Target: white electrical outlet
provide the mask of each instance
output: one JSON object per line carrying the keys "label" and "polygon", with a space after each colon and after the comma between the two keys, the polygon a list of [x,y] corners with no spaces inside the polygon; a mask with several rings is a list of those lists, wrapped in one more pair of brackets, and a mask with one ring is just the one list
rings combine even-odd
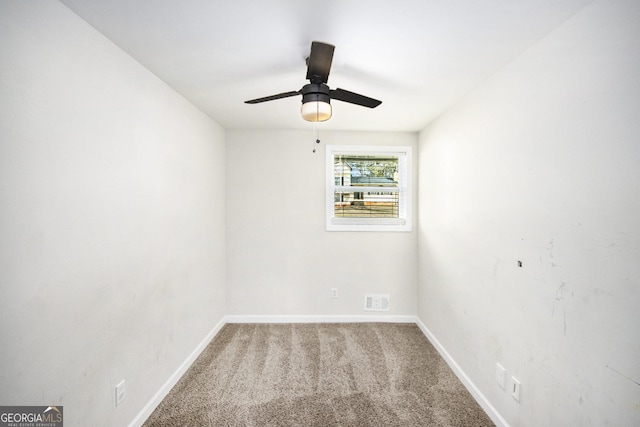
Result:
{"label": "white electrical outlet", "polygon": [[338,289],[336,288],[331,288],[331,298],[338,298]]}
{"label": "white electrical outlet", "polygon": [[115,386],[115,405],[118,406],[121,404],[124,399],[126,395],[125,386],[125,380],[123,380]]}
{"label": "white electrical outlet", "polygon": [[518,381],[515,377],[511,377],[512,383],[511,393],[513,398],[518,402],[520,401],[521,384],[519,380]]}
{"label": "white electrical outlet", "polygon": [[505,389],[505,385],[506,369],[498,363],[496,365],[496,380],[499,386],[503,389]]}

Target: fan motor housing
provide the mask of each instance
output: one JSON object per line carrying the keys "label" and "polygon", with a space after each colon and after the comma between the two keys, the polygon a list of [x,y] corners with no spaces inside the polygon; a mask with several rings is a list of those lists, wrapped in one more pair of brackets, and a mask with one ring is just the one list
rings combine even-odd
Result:
{"label": "fan motor housing", "polygon": [[319,101],[322,102],[330,103],[330,90],[329,86],[323,83],[310,83],[303,86],[302,91],[302,104],[309,102]]}

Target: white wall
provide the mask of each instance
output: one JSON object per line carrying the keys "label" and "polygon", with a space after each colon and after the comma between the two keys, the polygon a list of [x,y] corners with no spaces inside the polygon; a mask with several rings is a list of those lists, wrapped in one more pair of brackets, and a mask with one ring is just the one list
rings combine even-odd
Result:
{"label": "white wall", "polygon": [[[310,124],[309,131],[269,131],[227,130],[227,292],[228,312],[232,315],[416,315],[417,249],[416,231],[407,232],[325,232],[325,146],[331,144],[409,145],[416,148],[418,135],[414,133],[321,132],[317,153],[313,153],[315,135]],[[390,294],[391,310],[383,313],[364,311],[364,296],[366,292]],[[331,299],[329,290],[333,287],[338,288],[339,298]]]}
{"label": "white wall", "polygon": [[[225,246],[224,233],[224,130],[58,2],[2,1],[0,7],[0,342],[0,405],[65,405],[65,426],[115,426],[129,423],[224,315]],[[127,398],[120,407],[114,408],[114,384],[126,378]]]}
{"label": "white wall", "polygon": [[[418,316],[491,403],[512,426],[640,426],[640,341],[638,331],[640,320],[640,113],[640,1],[595,1],[481,86],[420,134]],[[519,404],[495,384],[496,361],[522,382],[522,396]]]}

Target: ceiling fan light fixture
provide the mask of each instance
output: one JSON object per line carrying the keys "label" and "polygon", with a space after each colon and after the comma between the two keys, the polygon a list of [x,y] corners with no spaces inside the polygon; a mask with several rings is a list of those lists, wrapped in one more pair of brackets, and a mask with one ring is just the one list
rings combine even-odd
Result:
{"label": "ceiling fan light fixture", "polygon": [[320,101],[311,101],[302,104],[301,109],[301,114],[303,119],[310,122],[323,122],[331,118],[332,112],[332,108],[330,102]]}
{"label": "ceiling fan light fixture", "polygon": [[311,45],[311,51],[307,61],[307,73],[306,77],[310,83],[305,85],[298,91],[291,91],[245,101],[248,104],[254,104],[286,98],[302,94],[301,114],[304,120],[312,122],[322,122],[330,119],[332,115],[331,99],[371,108],[377,107],[381,101],[339,88],[331,90],[327,84],[335,46],[323,42],[313,41]]}
{"label": "ceiling fan light fixture", "polygon": [[312,83],[304,86],[301,91],[303,96],[302,100],[301,113],[304,120],[312,122],[322,122],[331,118],[332,112],[332,108],[330,104],[330,90],[328,86],[322,83]]}

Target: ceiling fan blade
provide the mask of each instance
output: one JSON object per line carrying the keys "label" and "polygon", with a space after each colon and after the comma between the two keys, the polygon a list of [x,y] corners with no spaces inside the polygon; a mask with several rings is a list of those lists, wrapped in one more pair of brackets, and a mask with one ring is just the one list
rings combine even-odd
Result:
{"label": "ceiling fan blade", "polygon": [[313,41],[311,47],[310,55],[307,61],[308,69],[306,78],[313,83],[327,83],[330,70],[335,47],[334,45],[316,41]]}
{"label": "ceiling fan blade", "polygon": [[352,92],[338,88],[330,91],[330,98],[354,104],[371,108],[375,108],[382,103],[381,101],[371,98]]}
{"label": "ceiling fan blade", "polygon": [[289,91],[291,92],[286,92],[278,94],[246,101],[245,102],[245,103],[250,104],[255,104],[284,98],[291,97],[297,95],[298,95],[302,92],[299,91]]}

